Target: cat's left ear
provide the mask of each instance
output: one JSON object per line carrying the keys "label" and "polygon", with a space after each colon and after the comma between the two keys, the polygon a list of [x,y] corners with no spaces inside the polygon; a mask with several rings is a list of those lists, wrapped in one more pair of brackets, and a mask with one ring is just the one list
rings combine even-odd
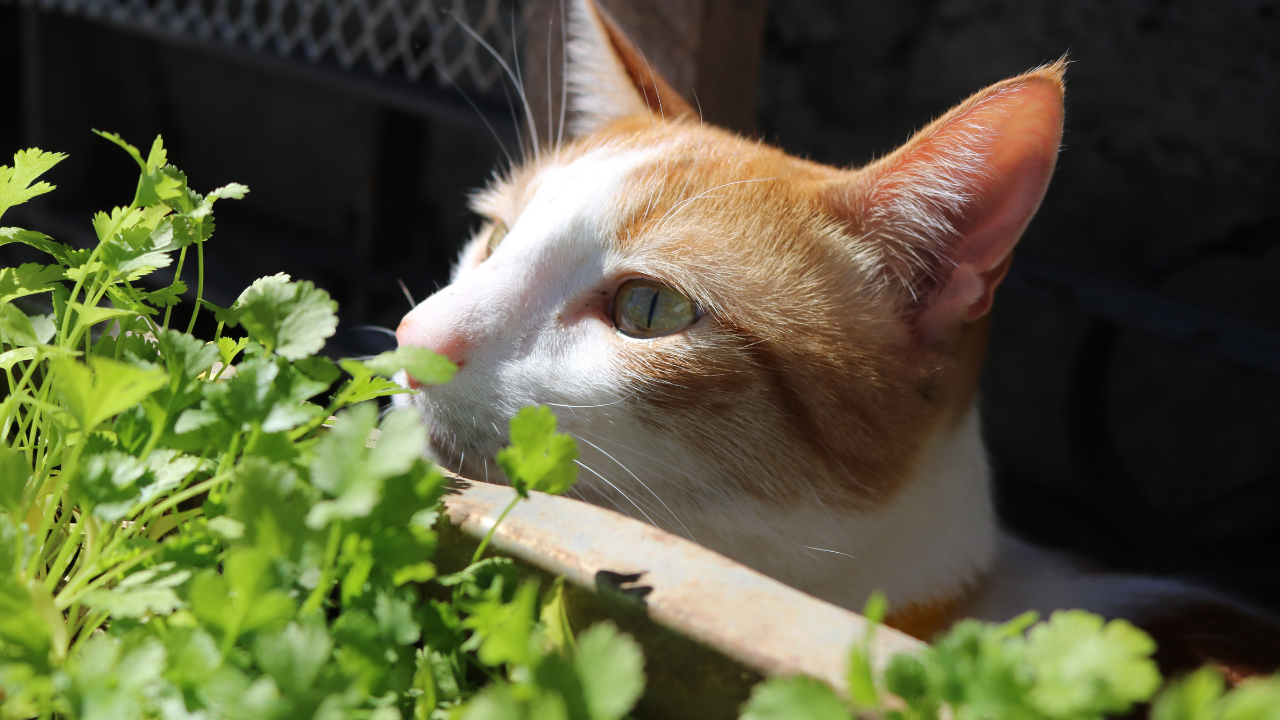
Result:
{"label": "cat's left ear", "polygon": [[926,342],[944,341],[963,323],[977,320],[989,311],[995,289],[1007,272],[1014,247],[1039,206],[1055,166],[1062,132],[1065,61],[1060,61],[984,89],[919,132],[907,144],[830,189],[827,206],[854,226],[862,238],[878,245],[890,278],[905,287],[909,314],[919,338]]}
{"label": "cat's left ear", "polygon": [[613,19],[592,0],[571,0],[569,10],[569,30],[567,80],[569,87],[570,130],[574,136],[590,133],[616,120],[631,116],[652,114],[669,120],[696,112],[649,64]]}

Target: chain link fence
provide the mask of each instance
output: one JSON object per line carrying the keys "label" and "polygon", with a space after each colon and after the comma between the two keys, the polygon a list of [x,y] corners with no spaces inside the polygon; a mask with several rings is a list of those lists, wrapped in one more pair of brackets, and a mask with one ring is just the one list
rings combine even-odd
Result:
{"label": "chain link fence", "polygon": [[216,43],[313,64],[332,64],[343,70],[363,69],[380,76],[400,74],[411,83],[431,75],[439,84],[487,94],[501,94],[502,69],[499,57],[510,65],[523,30],[523,15],[519,0],[0,0],[0,4],[17,4],[120,27]]}

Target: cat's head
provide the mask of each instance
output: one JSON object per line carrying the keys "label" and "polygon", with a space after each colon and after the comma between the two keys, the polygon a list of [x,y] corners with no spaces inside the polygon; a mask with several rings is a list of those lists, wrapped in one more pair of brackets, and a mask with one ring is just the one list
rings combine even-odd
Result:
{"label": "cat's head", "polygon": [[668,505],[723,507],[742,497],[780,507],[818,502],[828,507],[872,510],[902,490],[931,439],[959,425],[971,406],[983,349],[983,321],[1016,242],[1038,206],[1055,164],[1062,122],[1062,62],[986,88],[922,130],[903,147],[864,168],[848,170],[813,163],[700,122],[696,112],[652,72],[607,17],[583,1],[573,9],[570,64],[572,139],[509,171],[475,196],[473,206],[485,223],[463,251],[452,283],[408,313],[397,333],[400,343],[433,347],[460,366],[455,380],[412,397],[430,427],[431,451],[442,464],[472,478],[502,482],[492,456],[506,443],[507,420],[523,405],[548,404],[582,449],[581,493],[679,530]]}

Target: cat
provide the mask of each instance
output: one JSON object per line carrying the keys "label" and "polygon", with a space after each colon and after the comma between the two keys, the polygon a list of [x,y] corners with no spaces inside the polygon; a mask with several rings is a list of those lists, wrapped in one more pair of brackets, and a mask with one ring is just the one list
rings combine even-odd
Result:
{"label": "cat", "polygon": [[1215,660],[1243,674],[1280,667],[1280,625],[1245,605],[1178,581],[1110,573],[1016,539],[998,529],[976,403],[991,304],[1017,242],[1041,203],[1055,166],[1063,127],[1065,61],[1053,62],[980,91],[915,134],[905,145],[860,169],[840,169],[793,157],[769,145],[711,126],[652,69],[607,14],[586,0],[576,0],[570,8],[568,141],[541,149],[473,196],[472,207],[486,222],[462,251],[450,284],[410,311],[396,331],[399,343],[429,347],[458,364],[454,381],[406,396],[429,426],[430,455],[466,478],[501,481],[493,456],[505,443],[506,420],[525,404],[548,404],[582,448],[579,498],[636,515],[827,601],[856,610],[876,588],[891,598],[890,624],[925,639],[961,616],[1003,620],[1023,611],[1078,607],[1129,619],[1156,634],[1166,671]]}

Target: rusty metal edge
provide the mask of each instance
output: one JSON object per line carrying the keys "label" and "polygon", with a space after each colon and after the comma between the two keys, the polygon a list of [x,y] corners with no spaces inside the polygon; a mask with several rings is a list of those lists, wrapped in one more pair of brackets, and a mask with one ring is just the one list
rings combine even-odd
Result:
{"label": "rusty metal edge", "polygon": [[[871,624],[860,615],[814,598],[689,541],[617,513],[573,499],[534,493],[512,510],[494,532],[491,548],[552,576],[565,576],[568,582],[588,592],[599,593],[603,578],[624,581],[634,597],[642,597],[647,617],[766,676],[803,674],[827,682],[842,693],[846,692],[847,656],[854,643],[862,640]],[[476,542],[487,534],[516,493],[509,487],[464,482],[444,502],[451,523]],[[917,651],[924,644],[891,628],[879,627],[870,643],[872,663],[881,667],[893,654]]]}

